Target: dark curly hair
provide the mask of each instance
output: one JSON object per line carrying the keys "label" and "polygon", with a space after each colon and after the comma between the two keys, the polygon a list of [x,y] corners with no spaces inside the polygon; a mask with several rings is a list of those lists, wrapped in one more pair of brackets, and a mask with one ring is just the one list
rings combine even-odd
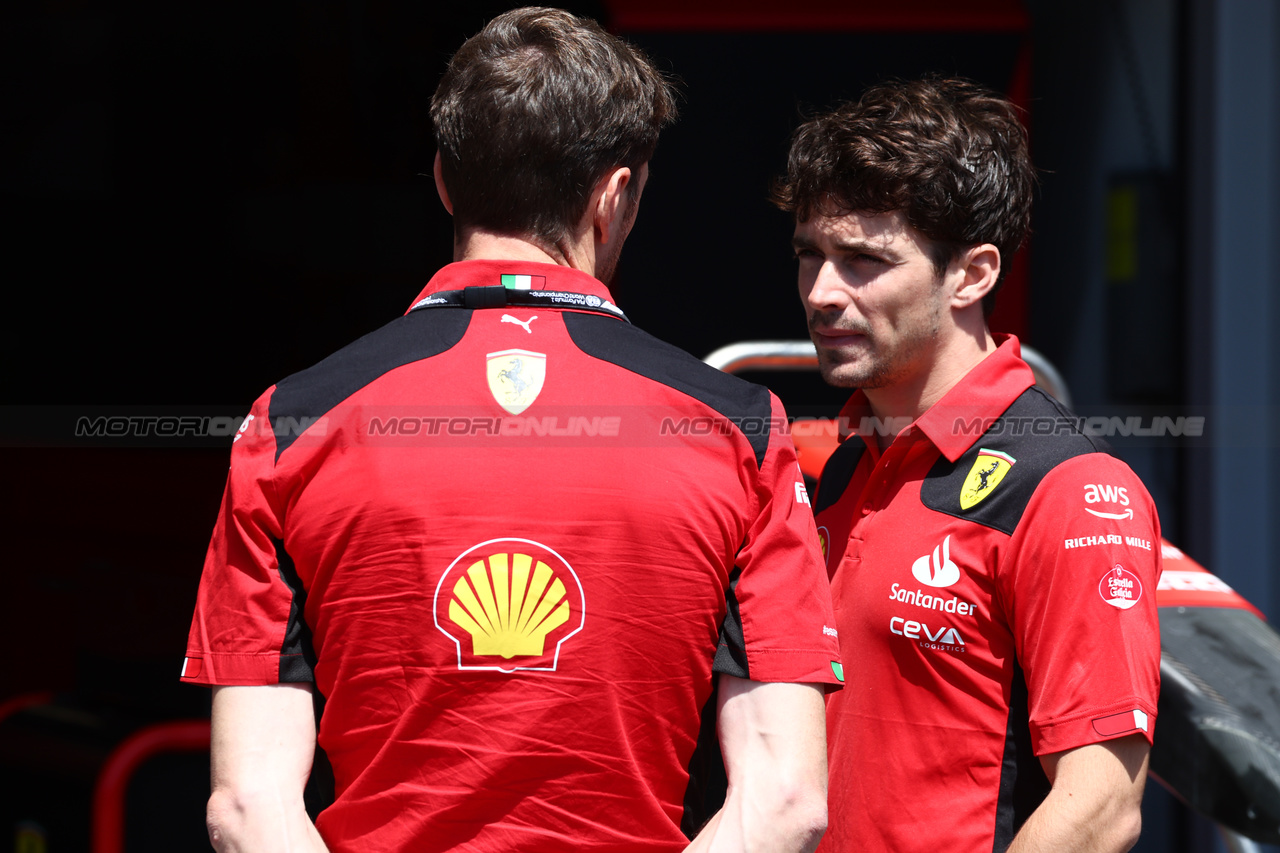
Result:
{"label": "dark curly hair", "polygon": [[803,223],[814,215],[837,216],[853,212],[870,215],[902,210],[907,223],[932,242],[931,260],[939,275],[966,247],[987,242],[998,247],[1003,261],[1000,281],[984,300],[984,312],[989,315],[1010,260],[1028,234],[1035,174],[1029,158],[1026,132],[1011,102],[970,80],[930,77],[914,81],[893,81],[870,87],[857,103],[847,103],[803,123],[793,135],[786,173],[772,185],[771,201]]}
{"label": "dark curly hair", "polygon": [[454,210],[455,229],[481,227],[501,233],[528,235],[554,242],[569,237],[583,215],[596,182],[614,167],[638,168],[652,157],[661,128],[675,119],[676,107],[671,85],[641,51],[605,31],[594,21],[558,9],[527,7],[501,14],[465,43],[452,58],[431,102],[431,114],[445,182]]}

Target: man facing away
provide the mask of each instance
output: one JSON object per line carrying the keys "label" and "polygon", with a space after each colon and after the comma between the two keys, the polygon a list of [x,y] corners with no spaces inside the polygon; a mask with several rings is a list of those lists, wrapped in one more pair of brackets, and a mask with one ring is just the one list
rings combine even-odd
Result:
{"label": "man facing away", "polygon": [[[816,534],[780,404],[764,389],[727,376],[631,327],[606,288],[634,218],[660,128],[675,116],[669,86],[643,55],[591,22],[558,10],[526,8],[498,16],[455,54],[433,99],[437,189],[455,221],[455,262],[437,273],[404,316],[265,392],[234,445],[227,487],[203,576],[182,677],[214,686],[210,834],[218,850],[508,851],[813,849],[825,825],[825,751],[822,694],[840,670]],[[718,729],[731,791],[691,846],[681,830],[682,806],[702,713],[718,680]],[[318,742],[332,766],[337,798],[311,824],[301,797]]]}
{"label": "man facing away", "polygon": [[828,698],[830,827],[821,849],[847,851],[1125,850],[1135,842],[1158,693],[1159,640],[1154,596],[1160,568],[1159,523],[1150,496],[1130,469],[1076,427],[1076,419],[1036,388],[1015,339],[993,337],[985,321],[1008,261],[1028,230],[1033,181],[1024,132],[1010,103],[967,81],[931,79],[874,86],[860,100],[802,124],[793,138],[786,175],[775,186],[775,201],[794,215],[800,293],[825,380],[856,390],[841,415],[852,430],[823,471],[814,507],[828,558],[843,659],[856,663],[856,684]]}

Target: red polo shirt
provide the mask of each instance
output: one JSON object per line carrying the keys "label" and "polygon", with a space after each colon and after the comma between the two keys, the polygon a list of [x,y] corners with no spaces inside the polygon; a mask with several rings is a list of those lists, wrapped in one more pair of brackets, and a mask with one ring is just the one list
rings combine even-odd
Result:
{"label": "red polo shirt", "polygon": [[[1048,788],[1037,757],[1132,733],[1153,736],[1159,679],[1159,640],[1155,595],[1160,569],[1160,531],[1154,504],[1138,478],[1097,440],[1081,433],[1081,421],[1038,390],[1011,337],[880,453],[873,435],[851,437],[835,452],[823,473],[815,508],[828,559],[848,686],[829,697],[830,823],[824,851],[1002,850]],[[842,414],[851,429],[875,430],[864,394],[856,392]]]}
{"label": "red polo shirt", "polygon": [[577,271],[550,265],[475,261],[450,265],[435,276],[407,315],[265,392],[235,445],[224,501],[204,570],[183,673],[186,681],[227,686],[311,681],[326,701],[317,739],[333,765],[337,798],[316,823],[331,851],[680,850],[687,842],[680,829],[687,770],[716,671],[760,681],[835,683],[833,619],[810,510],[780,404],[767,390],[723,374],[630,326],[613,307],[603,284]]}

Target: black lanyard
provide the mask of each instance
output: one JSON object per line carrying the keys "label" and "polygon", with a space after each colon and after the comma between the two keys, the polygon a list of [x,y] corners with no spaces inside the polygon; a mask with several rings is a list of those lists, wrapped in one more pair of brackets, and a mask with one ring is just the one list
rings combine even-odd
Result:
{"label": "black lanyard", "polygon": [[556,307],[591,312],[611,316],[630,322],[624,313],[610,302],[594,295],[571,292],[542,290],[516,290],[497,285],[467,287],[463,289],[437,292],[422,299],[411,308],[411,312],[422,308],[445,307],[461,307],[471,309],[478,309],[502,307]]}

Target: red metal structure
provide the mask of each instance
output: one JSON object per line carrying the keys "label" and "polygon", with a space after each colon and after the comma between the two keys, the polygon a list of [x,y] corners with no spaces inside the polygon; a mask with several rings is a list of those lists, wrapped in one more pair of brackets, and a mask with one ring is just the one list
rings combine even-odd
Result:
{"label": "red metal structure", "polygon": [[147,760],[164,753],[208,751],[210,747],[210,723],[206,720],[188,720],[162,723],[140,729],[117,746],[102,767],[95,786],[92,805],[92,853],[125,853],[125,816],[126,794],[133,775]]}

